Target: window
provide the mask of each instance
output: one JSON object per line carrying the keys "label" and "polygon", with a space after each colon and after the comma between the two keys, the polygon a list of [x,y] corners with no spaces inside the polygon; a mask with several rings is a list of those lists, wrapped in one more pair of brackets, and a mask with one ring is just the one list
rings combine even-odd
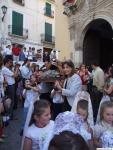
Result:
{"label": "window", "polygon": [[12,34],[19,35],[19,36],[23,36],[23,14],[21,14],[17,12],[13,11],[12,14]]}
{"label": "window", "polygon": [[26,0],[12,0],[18,4],[23,5],[24,7],[25,1]]}
{"label": "window", "polygon": [[51,5],[52,4],[46,3],[46,12],[45,12],[47,16],[51,16]]}
{"label": "window", "polygon": [[52,42],[52,24],[46,23],[45,24],[45,41],[50,42]]}

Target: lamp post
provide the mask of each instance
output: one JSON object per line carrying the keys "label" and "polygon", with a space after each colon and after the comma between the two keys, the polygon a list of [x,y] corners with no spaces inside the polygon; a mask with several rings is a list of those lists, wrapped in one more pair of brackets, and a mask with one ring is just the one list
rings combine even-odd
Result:
{"label": "lamp post", "polygon": [[3,18],[2,16],[0,23],[1,21],[1,27],[0,31],[1,29],[1,33],[0,44],[1,42],[0,46],[3,51],[3,46],[5,42],[5,23],[4,19],[7,12],[7,8],[4,4],[1,8],[3,14]]}
{"label": "lamp post", "polygon": [[4,21],[4,17],[5,17],[7,11],[7,7],[4,5],[1,7],[3,15],[2,19],[2,23]]}

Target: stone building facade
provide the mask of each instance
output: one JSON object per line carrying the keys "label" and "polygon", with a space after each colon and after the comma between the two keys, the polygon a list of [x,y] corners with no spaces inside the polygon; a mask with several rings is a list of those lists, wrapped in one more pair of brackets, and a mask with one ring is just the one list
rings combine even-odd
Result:
{"label": "stone building facade", "polygon": [[87,65],[92,63],[94,61],[98,62],[101,66],[106,67],[108,66],[102,64],[106,64],[111,65],[113,60],[112,61],[113,51],[113,24],[113,0],[65,0],[63,1],[64,9],[64,14],[66,14],[68,18],[69,23],[70,37],[70,48],[73,54],[73,61],[74,61],[76,65],[78,65],[83,62],[87,64]]}

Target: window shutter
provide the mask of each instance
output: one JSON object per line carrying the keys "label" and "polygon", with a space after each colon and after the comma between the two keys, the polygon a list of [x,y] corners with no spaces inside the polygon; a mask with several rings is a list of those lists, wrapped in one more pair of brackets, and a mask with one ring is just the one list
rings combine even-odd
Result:
{"label": "window shutter", "polygon": [[12,34],[19,35],[19,36],[23,36],[23,14],[18,13],[14,11],[12,13]]}
{"label": "window shutter", "polygon": [[51,16],[51,4],[47,3],[46,4],[46,15]]}
{"label": "window shutter", "polygon": [[45,41],[50,42],[52,42],[52,24],[46,23],[45,24]]}

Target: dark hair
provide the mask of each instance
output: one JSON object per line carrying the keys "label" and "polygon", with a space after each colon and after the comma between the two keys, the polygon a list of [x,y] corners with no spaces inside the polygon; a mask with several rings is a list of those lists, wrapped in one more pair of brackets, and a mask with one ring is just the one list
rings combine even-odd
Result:
{"label": "dark hair", "polygon": [[0,70],[3,64],[3,57],[1,53],[0,54]]}
{"label": "dark hair", "polygon": [[81,135],[72,133],[73,132],[68,131],[64,131],[58,135],[55,135],[51,141],[50,142],[48,150],[89,150],[88,146],[84,139],[83,139]]}
{"label": "dark hair", "polygon": [[75,68],[74,64],[71,60],[67,60],[62,63],[62,68],[64,68],[64,65],[67,65],[72,68],[72,76],[75,72]]}
{"label": "dark hair", "polygon": [[113,102],[109,101],[106,101],[102,103],[100,109],[100,115],[99,113],[100,117],[101,122],[103,119],[104,119],[103,114],[105,110],[105,108],[113,108]]}
{"label": "dark hair", "polygon": [[35,115],[39,117],[44,113],[45,109],[46,108],[50,107],[50,103],[46,100],[37,100],[34,104],[34,109],[30,123],[30,125],[35,122],[34,118],[34,114]]}
{"label": "dark hair", "polygon": [[81,101],[78,101],[77,105],[77,109],[80,108],[87,111],[88,113],[88,101],[83,99],[79,100]]}
{"label": "dark hair", "polygon": [[97,62],[92,62],[92,65],[97,66],[99,66],[99,63]]}
{"label": "dark hair", "polygon": [[23,61],[25,62],[21,65],[23,66],[30,60],[27,58]]}
{"label": "dark hair", "polygon": [[10,57],[5,57],[4,61],[4,65],[6,65],[6,63],[10,62],[8,61],[12,61],[14,60]]}

